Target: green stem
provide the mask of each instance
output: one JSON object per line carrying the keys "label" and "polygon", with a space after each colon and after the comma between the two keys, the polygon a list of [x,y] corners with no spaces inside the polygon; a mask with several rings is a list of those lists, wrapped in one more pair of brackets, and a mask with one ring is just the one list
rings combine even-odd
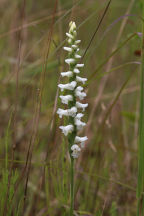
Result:
{"label": "green stem", "polygon": [[[69,141],[69,152],[71,160],[70,175],[70,216],[73,216],[74,206],[74,159],[71,155],[72,153],[71,148],[74,143],[75,137],[77,132],[76,127],[74,123],[74,119],[73,117],[69,117],[69,118],[68,122],[74,126],[74,131],[70,134],[68,139]],[[68,105],[68,108],[70,108],[74,106],[76,106],[76,97],[74,93],[74,91],[69,91],[69,94],[71,94],[73,98],[73,101],[70,101]],[[73,78],[72,76],[69,80],[69,82],[75,81],[76,80],[76,76],[77,75],[73,74]],[[70,65],[70,71],[74,71],[73,70],[75,66],[76,65]],[[73,53],[69,55],[69,58],[74,58],[74,53]]]}
{"label": "green stem", "polygon": [[[69,147],[69,152],[71,160],[70,169],[70,216],[73,216],[74,208],[74,159],[72,155],[72,151],[71,148],[74,144],[74,141],[77,133],[77,129],[75,124],[74,117],[70,116],[68,120],[68,123],[72,125],[73,125],[74,129],[72,133],[68,135]],[[69,101],[68,106],[69,109],[73,107],[76,107],[76,98],[74,90],[72,91],[70,90],[69,89],[68,94],[72,95],[73,99],[73,101]],[[74,50],[73,52],[69,53],[68,57],[76,60],[76,62],[74,64],[70,64],[69,69],[71,71],[73,71],[77,63],[77,60],[75,58],[76,51]],[[73,73],[73,76],[69,78],[69,82],[75,81],[76,79],[76,75],[77,74]],[[70,45],[70,48],[75,42],[76,38],[74,38]]]}
{"label": "green stem", "polygon": [[71,201],[70,212],[70,216],[73,216],[74,206],[74,159],[75,158],[71,157],[71,178],[70,193]]}

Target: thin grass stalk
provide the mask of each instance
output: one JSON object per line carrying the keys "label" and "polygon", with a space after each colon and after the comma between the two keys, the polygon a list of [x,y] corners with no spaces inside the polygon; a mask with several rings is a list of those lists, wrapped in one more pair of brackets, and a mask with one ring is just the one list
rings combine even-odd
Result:
{"label": "thin grass stalk", "polygon": [[[144,193],[143,195],[144,189],[144,20],[142,23],[142,36],[141,49],[142,53],[141,66],[141,72],[140,83],[141,81],[140,88],[140,108],[139,125],[139,132],[138,149],[138,177],[137,194],[138,203],[137,208],[137,216],[143,216],[144,214]],[[142,16],[144,19],[144,4],[142,0]]]}
{"label": "thin grass stalk", "polygon": [[100,64],[96,70],[92,73],[88,79],[87,83],[83,86],[86,86],[91,82],[93,81],[95,76],[101,69],[108,61],[111,57],[115,55],[127,42],[136,36],[138,35],[136,33],[132,33],[128,38],[125,39],[127,40],[125,40],[121,43],[120,44],[107,58],[106,57],[102,63],[100,63]]}
{"label": "thin grass stalk", "polygon": [[5,142],[5,169],[8,170],[8,143],[9,139],[8,141],[9,137],[10,129],[11,124],[12,116],[13,113],[11,111],[11,114],[8,124],[6,131]]}

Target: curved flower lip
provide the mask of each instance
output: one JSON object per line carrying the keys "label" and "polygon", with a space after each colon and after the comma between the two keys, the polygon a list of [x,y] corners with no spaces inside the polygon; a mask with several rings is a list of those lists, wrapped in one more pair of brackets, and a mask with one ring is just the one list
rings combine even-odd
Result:
{"label": "curved flower lip", "polygon": [[68,111],[68,116],[70,116],[75,117],[77,112],[77,108],[76,107],[72,107],[66,111]]}
{"label": "curved flower lip", "polygon": [[84,89],[83,88],[82,86],[78,86],[75,90],[75,96],[79,97],[80,101],[81,100],[85,99],[83,98],[86,97],[86,93],[81,91]]}
{"label": "curved flower lip", "polygon": [[68,116],[68,111],[66,110],[64,110],[60,108],[57,110],[57,113],[61,119],[63,115],[66,116]]}
{"label": "curved flower lip", "polygon": [[87,142],[88,138],[87,136],[82,137],[76,136],[75,139],[74,143],[75,142],[76,143],[80,143],[82,149],[83,147],[84,149],[85,142],[86,140]]}
{"label": "curved flower lip", "polygon": [[76,107],[78,108],[82,108],[83,111],[85,111],[85,108],[88,107],[88,103],[84,104],[80,103],[81,102],[76,102]]}
{"label": "curved flower lip", "polygon": [[78,68],[74,68],[73,72],[78,74],[79,72],[80,74],[80,70]]}
{"label": "curved flower lip", "polygon": [[79,91],[75,91],[75,96],[79,97],[80,100],[82,100],[86,97],[86,93],[84,92]]}
{"label": "curved flower lip", "polygon": [[85,66],[83,65],[85,64],[76,64],[76,67],[80,67],[80,68]]}
{"label": "curved flower lip", "polygon": [[82,130],[85,125],[87,124],[78,119],[75,119],[75,124],[77,128],[77,130]]}
{"label": "curved flower lip", "polygon": [[74,127],[73,125],[68,125],[66,126],[60,126],[59,128],[61,129],[65,136],[66,136],[73,131]]}
{"label": "curved flower lip", "polygon": [[87,80],[87,78],[83,78],[78,76],[76,76],[76,81],[78,82],[82,82],[84,85]]}
{"label": "curved flower lip", "polygon": [[75,82],[77,81],[72,81],[71,83],[65,84],[59,84],[58,86],[61,90],[62,91],[66,90],[64,89],[70,90],[74,90],[74,88],[75,88],[77,83]]}
{"label": "curved flower lip", "polygon": [[67,59],[65,59],[65,62],[68,64],[75,63],[75,59],[71,58]]}
{"label": "curved flower lip", "polygon": [[63,77],[67,76],[65,77],[72,77],[73,75],[72,71],[68,71],[66,72],[61,72],[61,76]]}
{"label": "curved flower lip", "polygon": [[74,51],[73,50],[72,48],[68,47],[63,47],[64,50],[70,52]]}
{"label": "curved flower lip", "polygon": [[77,49],[78,47],[78,46],[74,44],[73,43],[72,48]]}
{"label": "curved flower lip", "polygon": [[57,114],[58,114],[61,119],[62,117],[63,116],[70,116],[75,117],[77,112],[77,108],[75,107],[71,107],[70,109],[66,109],[66,110],[60,108],[57,110]]}
{"label": "curved flower lip", "polygon": [[89,139],[88,138],[87,136],[82,137],[76,136],[75,139],[75,141],[73,142],[78,143],[84,142]]}
{"label": "curved flower lip", "polygon": [[82,40],[77,40],[76,39],[75,44],[79,44],[81,41]]}
{"label": "curved flower lip", "polygon": [[79,86],[77,87],[76,88],[77,91],[82,91],[83,89],[83,87],[81,86]]}
{"label": "curved flower lip", "polygon": [[79,120],[85,115],[82,113],[77,113],[77,116],[76,114],[75,119],[79,119]]}
{"label": "curved flower lip", "polygon": [[64,95],[66,96],[60,95],[61,100],[63,104],[67,104],[67,106],[69,101],[73,101],[73,96],[71,95]]}

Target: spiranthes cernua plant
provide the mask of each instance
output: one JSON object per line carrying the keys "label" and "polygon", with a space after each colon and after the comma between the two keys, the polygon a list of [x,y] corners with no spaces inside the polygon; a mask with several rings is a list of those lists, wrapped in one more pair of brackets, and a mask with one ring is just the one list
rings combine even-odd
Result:
{"label": "spiranthes cernua plant", "polygon": [[64,134],[64,135],[68,137],[69,147],[69,153],[71,160],[71,202],[70,215],[73,215],[74,199],[74,161],[79,155],[82,147],[83,148],[84,147],[84,143],[87,139],[87,137],[79,137],[77,133],[81,130],[83,129],[83,128],[86,124],[81,120],[84,115],[83,113],[88,105],[88,104],[81,103],[81,99],[82,100],[86,97],[86,93],[83,91],[83,87],[81,86],[88,80],[85,78],[80,77],[80,73],[82,68],[83,68],[84,64],[79,63],[79,61],[81,57],[79,54],[79,50],[78,46],[81,41],[77,39],[77,35],[76,26],[75,22],[70,21],[69,26],[69,31],[70,32],[66,33],[68,46],[63,48],[66,52],[67,50],[68,55],[65,61],[68,65],[68,67],[69,67],[67,72],[61,72],[61,76],[63,77],[67,77],[68,81],[68,83],[64,84],[59,84],[58,87],[60,88],[61,92],[64,92],[64,95],[60,95],[61,102],[67,106],[67,109],[63,109],[59,108],[57,111],[57,113],[61,119],[63,115],[64,116],[67,116],[67,125],[63,126],[60,126],[60,128]]}

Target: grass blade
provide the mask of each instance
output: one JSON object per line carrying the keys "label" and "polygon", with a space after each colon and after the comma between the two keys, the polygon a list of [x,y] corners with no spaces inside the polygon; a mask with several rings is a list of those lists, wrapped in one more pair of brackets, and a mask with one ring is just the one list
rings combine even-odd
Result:
{"label": "grass blade", "polygon": [[[144,215],[144,197],[143,193],[144,189],[144,53],[143,36],[142,38],[142,42],[141,47],[142,47],[141,51],[142,51],[141,73],[140,82],[141,82],[140,87],[140,108],[139,125],[139,132],[138,149],[138,177],[137,194],[138,202],[137,211],[137,215],[140,216]],[[142,24],[142,29],[143,35],[144,37],[144,21]],[[144,3],[142,3],[143,9],[143,11],[142,14],[144,18]]]}
{"label": "grass blade", "polygon": [[104,60],[98,67],[91,75],[88,79],[89,81],[88,80],[87,84],[95,79],[93,79],[95,76],[99,71],[107,62],[110,58],[116,54],[126,43],[137,35],[138,34],[134,33],[132,34],[118,46],[108,57],[104,59]]}

